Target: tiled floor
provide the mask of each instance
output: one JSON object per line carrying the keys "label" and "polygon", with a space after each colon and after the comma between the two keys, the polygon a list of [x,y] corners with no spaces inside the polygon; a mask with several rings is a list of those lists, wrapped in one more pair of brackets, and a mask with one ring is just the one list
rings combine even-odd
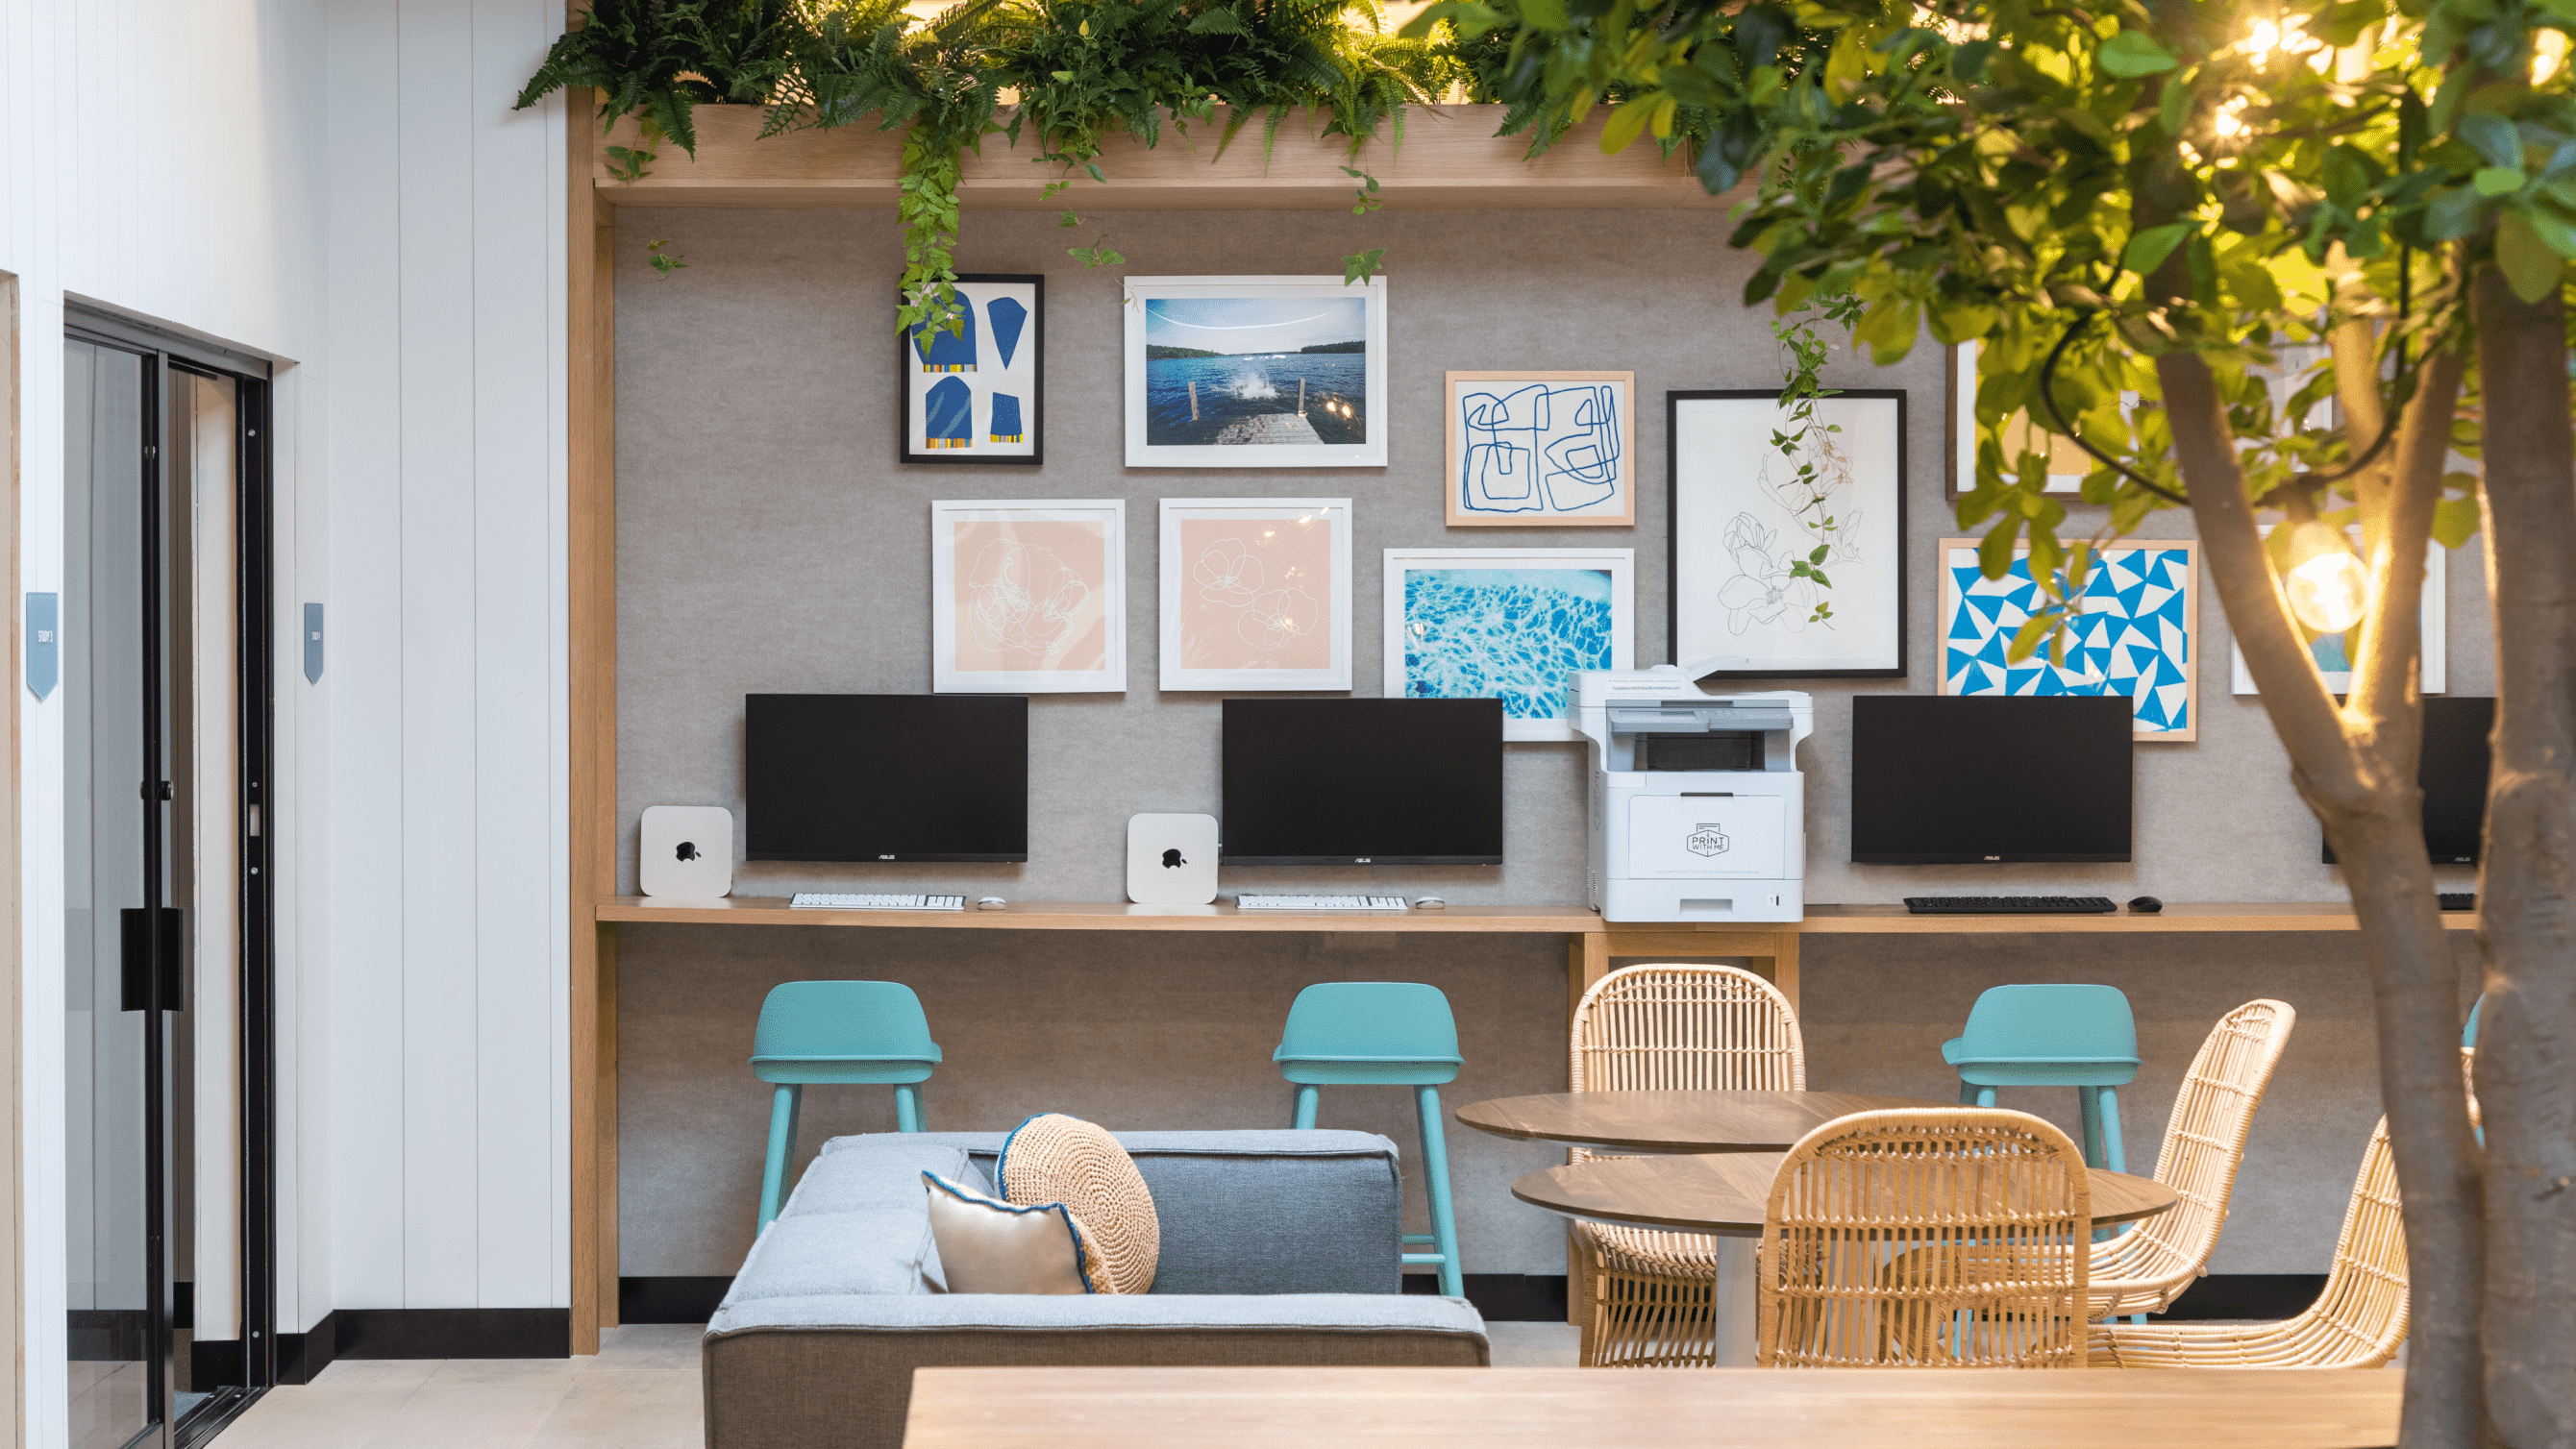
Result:
{"label": "tiled floor", "polygon": [[[649,1325],[604,1330],[599,1356],[564,1360],[339,1361],[311,1384],[271,1390],[215,1441],[217,1449],[660,1449],[697,1449],[702,1443],[697,1325]],[[1496,1367],[1572,1366],[1576,1350],[1575,1329],[1561,1324],[1489,1323]]]}

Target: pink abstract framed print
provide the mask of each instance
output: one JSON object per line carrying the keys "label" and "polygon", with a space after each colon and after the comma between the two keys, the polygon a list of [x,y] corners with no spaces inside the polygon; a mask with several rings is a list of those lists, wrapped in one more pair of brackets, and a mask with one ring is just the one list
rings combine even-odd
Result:
{"label": "pink abstract framed print", "polygon": [[1347,690],[1351,688],[1351,502],[1348,498],[1310,499],[1164,499],[1161,503],[1161,688],[1165,690]]}
{"label": "pink abstract framed print", "polygon": [[932,676],[934,693],[1121,692],[1125,691],[1124,500],[935,501],[932,505]]}

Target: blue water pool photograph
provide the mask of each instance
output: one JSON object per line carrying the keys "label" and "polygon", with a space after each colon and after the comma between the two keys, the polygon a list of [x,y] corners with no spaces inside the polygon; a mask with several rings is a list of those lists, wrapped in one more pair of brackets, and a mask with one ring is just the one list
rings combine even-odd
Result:
{"label": "blue water pool photograph", "polygon": [[1366,300],[1362,298],[1160,297],[1145,299],[1146,444],[1150,446],[1350,445],[1368,442]]}
{"label": "blue water pool photograph", "polygon": [[1389,551],[1389,610],[1401,638],[1389,640],[1387,693],[1412,698],[1498,698],[1503,701],[1507,739],[1568,738],[1568,676],[1575,670],[1628,668],[1633,621],[1628,550],[1569,551],[1574,557],[1489,562],[1443,559],[1440,550]]}

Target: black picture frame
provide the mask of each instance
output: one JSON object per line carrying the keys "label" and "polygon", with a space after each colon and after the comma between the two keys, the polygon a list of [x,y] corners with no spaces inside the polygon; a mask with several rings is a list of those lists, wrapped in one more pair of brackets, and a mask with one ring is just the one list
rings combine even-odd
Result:
{"label": "black picture frame", "polygon": [[[1906,497],[1908,488],[1906,389],[1843,389],[1823,401],[1891,400],[1894,404],[1895,474],[1893,498],[1893,552],[1894,663],[1887,667],[1714,669],[1695,676],[1704,680],[1905,678],[1908,674],[1907,543]],[[1666,392],[1667,494],[1666,536],[1667,550],[1667,652],[1673,663],[1681,663],[1682,590],[1684,581],[1681,556],[1681,404],[1702,400],[1777,400],[1777,389],[1748,390],[1676,390]]]}
{"label": "black picture frame", "polygon": [[1025,424],[1033,433],[1028,452],[998,453],[967,447],[948,449],[915,447],[914,384],[920,375],[914,367],[911,329],[898,329],[895,338],[897,349],[894,400],[898,463],[1003,466],[1040,466],[1043,462],[1045,430],[1044,385],[1045,361],[1045,278],[1043,274],[963,273],[955,277],[958,284],[1024,284],[1033,289],[1027,335],[1024,342],[1031,369]]}

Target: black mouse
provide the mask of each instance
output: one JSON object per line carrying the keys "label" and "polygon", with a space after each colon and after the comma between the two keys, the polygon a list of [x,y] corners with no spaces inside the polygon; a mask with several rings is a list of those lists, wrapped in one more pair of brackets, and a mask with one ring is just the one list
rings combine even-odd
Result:
{"label": "black mouse", "polygon": [[2153,914],[2161,912],[2164,904],[2159,898],[2147,895],[2141,895],[2130,900],[2127,905],[2132,912],[2143,914]]}

